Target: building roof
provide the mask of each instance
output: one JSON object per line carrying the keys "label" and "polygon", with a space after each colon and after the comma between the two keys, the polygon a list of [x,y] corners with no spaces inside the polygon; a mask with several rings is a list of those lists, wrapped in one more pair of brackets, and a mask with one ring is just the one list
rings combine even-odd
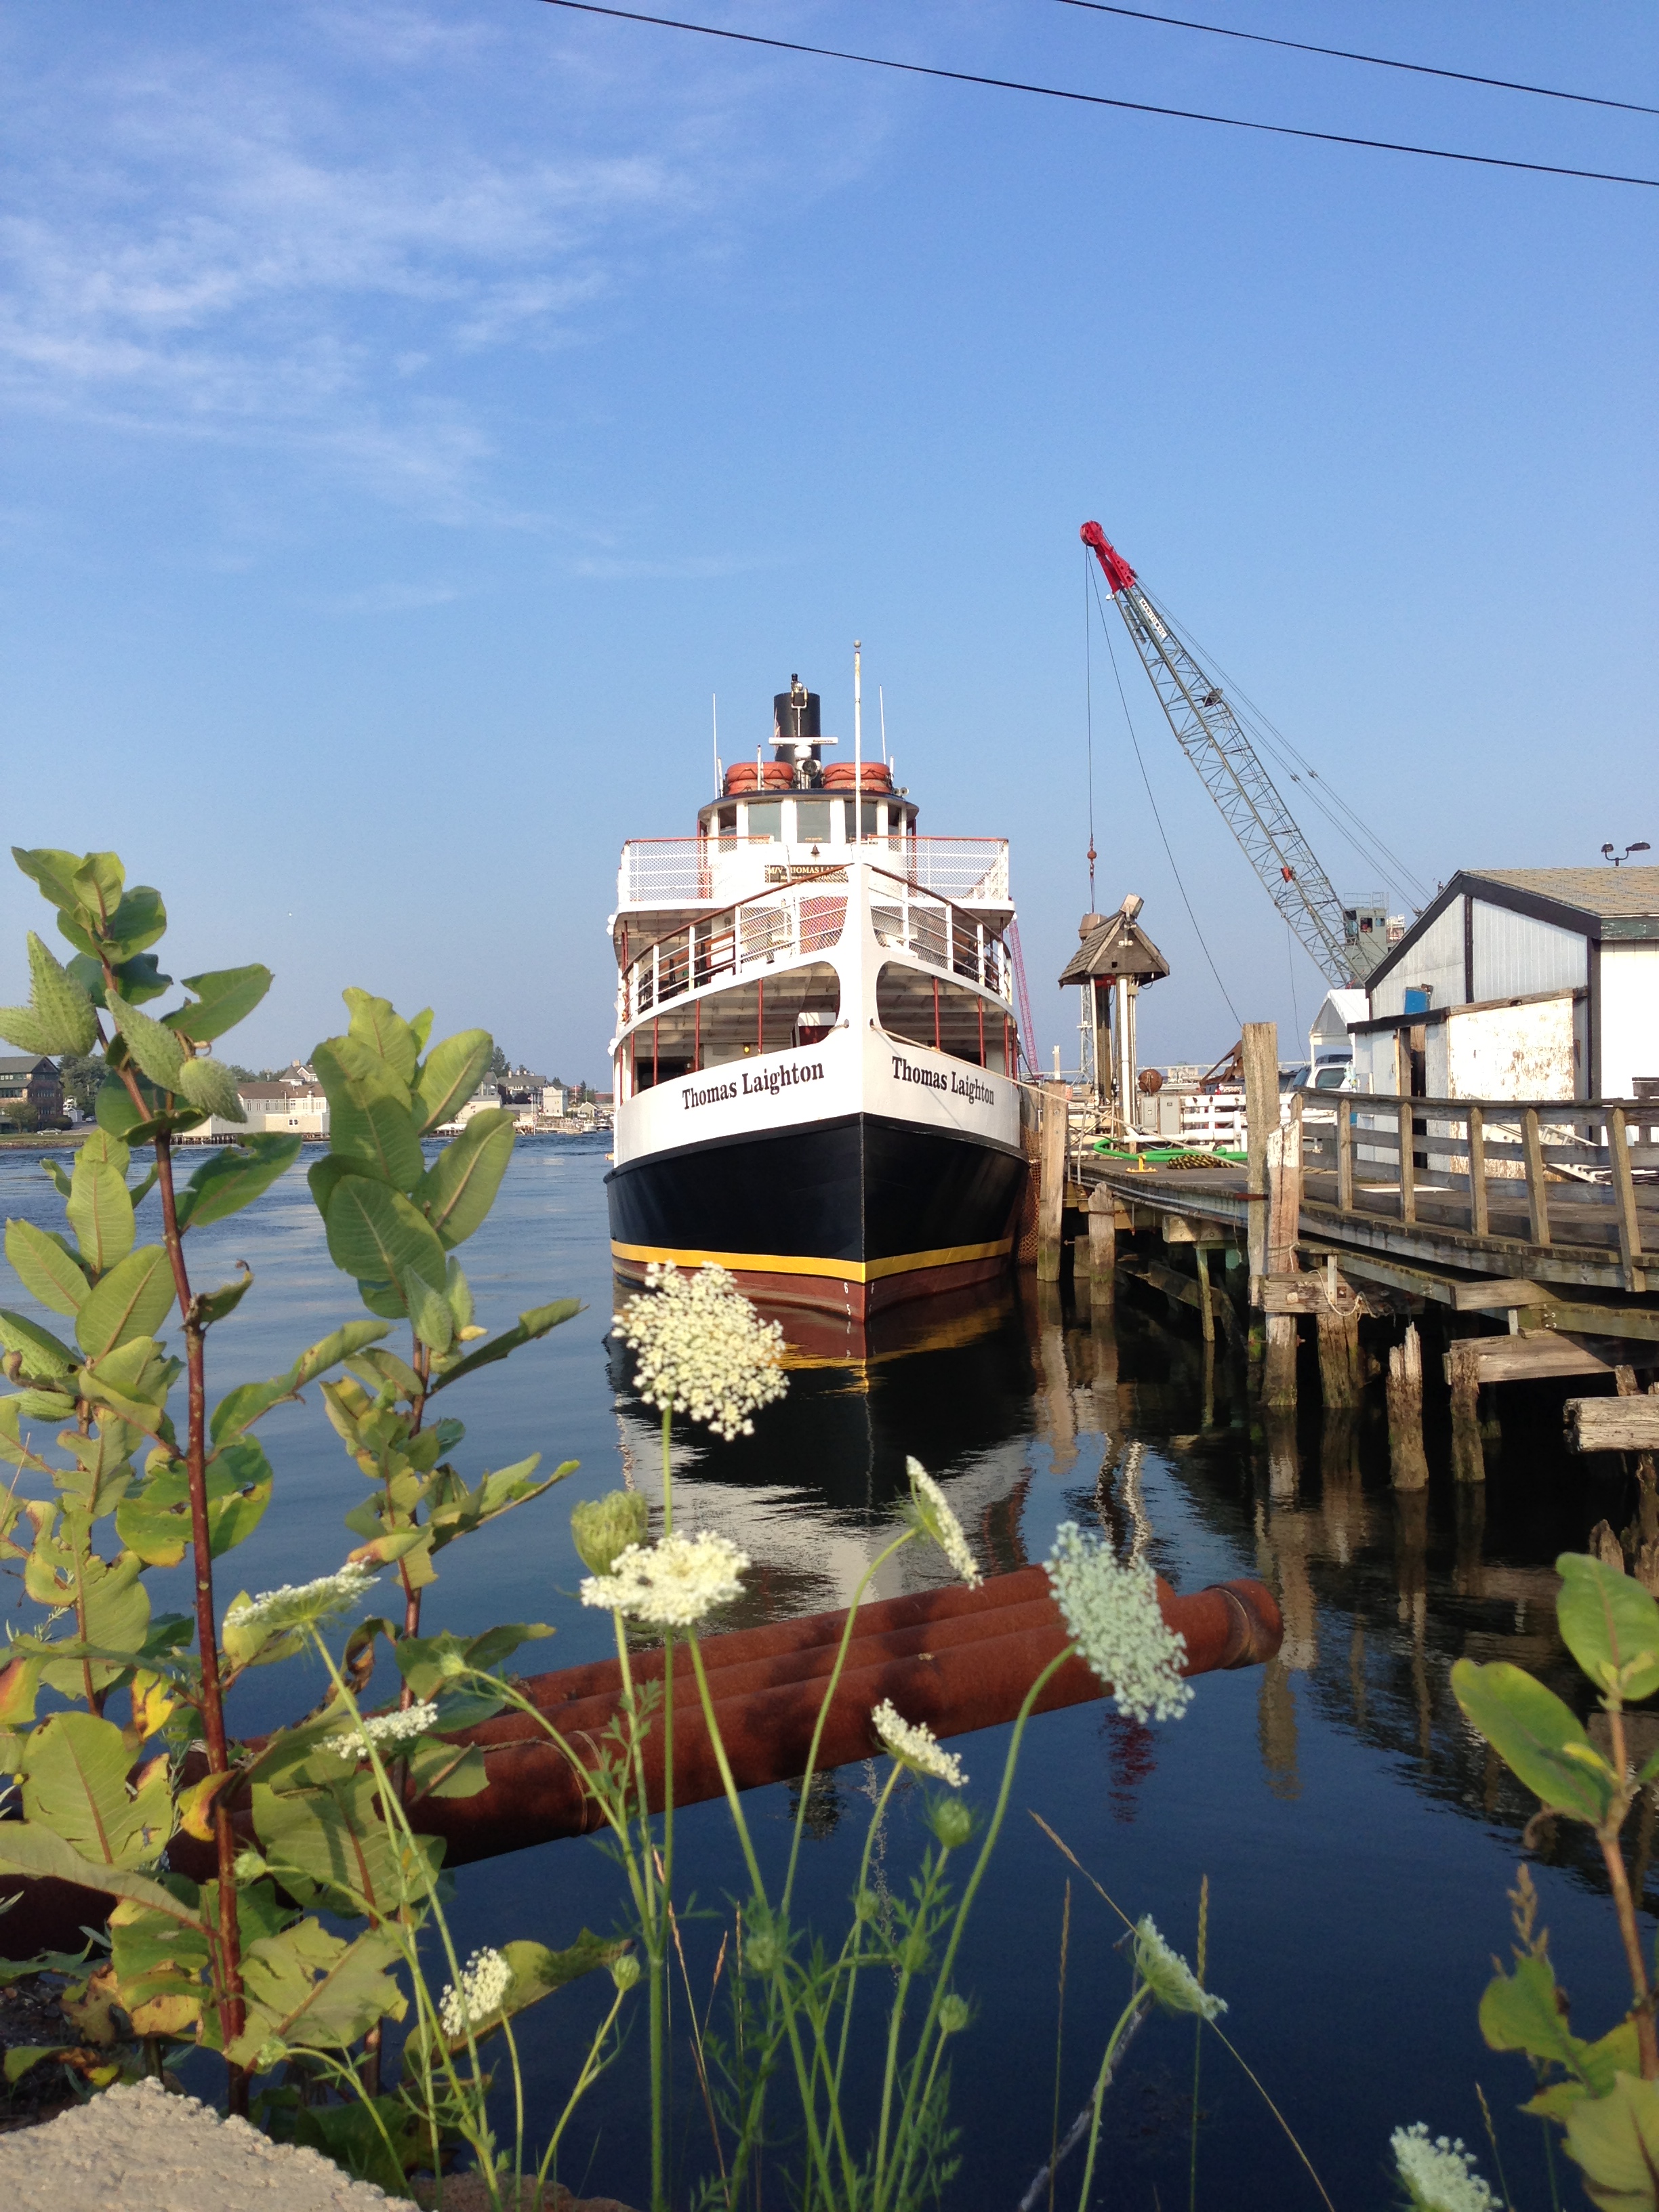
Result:
{"label": "building roof", "polygon": [[1369,991],[1408,955],[1431,926],[1456,901],[1465,895],[1602,942],[1659,941],[1659,867],[1606,866],[1549,869],[1461,869],[1439,891],[1400,940],[1364,980]]}
{"label": "building roof", "polygon": [[1132,912],[1121,908],[1102,921],[1085,938],[1058,979],[1062,987],[1128,976],[1148,984],[1170,974],[1168,962],[1138,923]]}
{"label": "building roof", "polygon": [[1528,870],[1479,869],[1466,872],[1470,877],[1537,896],[1601,918],[1641,917],[1659,919],[1659,866],[1606,866]]}
{"label": "building roof", "polygon": [[44,1069],[52,1079],[58,1079],[59,1072],[55,1063],[46,1056],[35,1054],[0,1056],[0,1075],[20,1075]]}

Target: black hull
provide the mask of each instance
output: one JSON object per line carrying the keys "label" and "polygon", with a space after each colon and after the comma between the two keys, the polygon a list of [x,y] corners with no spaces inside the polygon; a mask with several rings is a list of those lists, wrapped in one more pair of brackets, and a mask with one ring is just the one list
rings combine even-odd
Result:
{"label": "black hull", "polygon": [[656,1153],[617,1168],[607,1178],[613,1260],[619,1273],[635,1278],[653,1259],[692,1267],[711,1260],[731,1269],[748,1293],[769,1304],[804,1305],[860,1319],[891,1304],[988,1279],[1008,1268],[1027,1164],[1021,1155],[970,1139],[872,1115],[856,1115]]}

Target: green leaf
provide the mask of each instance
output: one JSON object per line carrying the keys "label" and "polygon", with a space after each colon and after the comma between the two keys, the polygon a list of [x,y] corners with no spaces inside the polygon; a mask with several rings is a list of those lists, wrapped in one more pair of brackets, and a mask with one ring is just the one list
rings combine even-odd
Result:
{"label": "green leaf", "polygon": [[[85,1644],[98,1653],[115,1655],[90,1664],[73,1651],[43,1664],[42,1680],[66,1697],[84,1697],[88,1671],[94,1689],[106,1689],[135,1663],[143,1650],[149,1622],[149,1598],[142,1579],[142,1564],[136,1556],[125,1555],[111,1564],[95,1557],[82,1561],[79,1575],[80,1600],[87,1624]],[[59,1603],[74,1601],[74,1578],[60,1577],[58,1593]]]}
{"label": "green leaf", "polygon": [[489,1785],[483,1747],[478,1744],[456,1745],[430,1739],[416,1746],[408,1759],[410,1799],[462,1799],[480,1794]]}
{"label": "green leaf", "polygon": [[[405,1680],[418,1698],[428,1699],[436,1696],[465,1668],[489,1671],[526,1642],[550,1638],[556,1632],[546,1624],[503,1624],[471,1638],[460,1638],[447,1631],[434,1638],[402,1637],[395,1644],[392,1655]],[[445,1728],[464,1725],[445,1719]]]}
{"label": "green leaf", "polygon": [[5,1255],[23,1285],[42,1305],[60,1315],[73,1316],[86,1300],[90,1286],[84,1267],[63,1237],[18,1218],[6,1222]]}
{"label": "green leaf", "polygon": [[493,1053],[493,1041],[487,1031],[476,1029],[456,1033],[434,1048],[416,1076],[414,1097],[414,1116],[422,1135],[451,1118],[474,1092]]}
{"label": "green leaf", "polygon": [[421,1041],[415,1029],[398,1016],[390,1001],[349,986],[341,994],[349,1011],[349,1035],[380,1058],[406,1088],[413,1083]]}
{"label": "green leaf", "polygon": [[[0,1820],[0,1874],[27,1874],[40,1880],[76,1883],[86,1889],[103,1889],[165,1913],[189,1927],[202,1927],[194,1909],[157,1882],[124,1867],[96,1865],[50,1827],[40,1827],[32,1820]],[[73,1719],[73,1714],[62,1714],[61,1719]]]}
{"label": "green leaf", "polygon": [[3,2075],[8,2087],[14,2086],[38,2063],[45,2060],[61,2057],[79,2048],[74,2045],[44,2046],[17,2045],[6,2048],[3,2059]]}
{"label": "green leaf", "polygon": [[243,1262],[237,1262],[243,1272],[229,1283],[207,1293],[198,1293],[193,1303],[197,1318],[204,1328],[222,1320],[234,1311],[254,1280],[253,1272]]}
{"label": "green leaf", "polygon": [[539,1452],[507,1468],[484,1474],[477,1485],[470,1489],[458,1478],[441,1490],[434,1482],[429,1503],[428,1526],[434,1550],[445,1547],[449,1542],[516,1506],[532,1500],[579,1469],[580,1462],[563,1462],[544,1481],[536,1484],[530,1480],[541,1458]]}
{"label": "green leaf", "polygon": [[374,2185],[393,2199],[407,2199],[410,2194],[405,2177],[429,2154],[430,2136],[420,2114],[399,2099],[384,2095],[368,2100],[359,2095],[344,2104],[301,2106],[294,2114],[293,2143],[318,2151],[355,2179]]}
{"label": "green leaf", "polygon": [[23,1372],[30,1380],[45,1380],[70,1375],[80,1364],[73,1352],[52,1334],[26,1316],[0,1308],[0,1348],[22,1355]]}
{"label": "green leaf", "polygon": [[21,1007],[0,1007],[0,1038],[19,1047],[26,1054],[44,1057],[60,1048],[53,1043],[50,1029],[30,1009]]}
{"label": "green leaf", "polygon": [[[147,952],[112,964],[118,986],[118,994],[131,1005],[141,1006],[165,994],[171,985],[173,978],[161,972],[156,957]],[[100,1006],[107,1005],[106,986],[103,984],[101,969],[98,969],[100,988],[94,994],[88,984],[88,992]],[[71,966],[81,972],[79,957]],[[87,963],[97,968],[97,963]]]}
{"label": "green leaf", "polygon": [[88,1358],[97,1358],[134,1336],[154,1335],[173,1304],[174,1285],[167,1255],[162,1246],[144,1246],[130,1252],[95,1286],[75,1319],[77,1340]]}
{"label": "green leaf", "polygon": [[173,1804],[166,1757],[146,1767],[135,1790],[126,1782],[131,1758],[120,1728],[90,1713],[69,1711],[52,1715],[34,1732],[21,1791],[25,1820],[53,1831],[91,1863],[133,1869],[159,1855],[173,1830]]}
{"label": "green leaf", "polygon": [[[84,866],[77,879],[77,890],[83,891],[78,914],[60,913],[59,931],[78,951],[96,956],[102,951],[117,968],[162,936],[167,926],[165,908],[158,892],[149,886],[135,886],[100,920]],[[114,855],[92,855],[90,860],[114,860]]]}
{"label": "green leaf", "polygon": [[287,1882],[290,1869],[306,1877],[329,1908],[382,1919],[394,1916],[403,1903],[423,1900],[432,1888],[444,1847],[436,1838],[416,1838],[414,1851],[376,1815],[373,1773],[366,1769],[311,1786],[282,1790],[256,1779],[251,1791],[253,1826],[264,1855]]}
{"label": "green leaf", "polygon": [[234,1122],[246,1122],[246,1116],[231,1071],[225,1064],[210,1056],[186,1058],[181,1065],[174,1086],[178,1092],[205,1113]]}
{"label": "green leaf", "polygon": [[440,1356],[448,1351],[454,1336],[453,1317],[445,1295],[425,1281],[417,1272],[406,1271],[402,1282],[414,1330],[420,1341]]}
{"label": "green leaf", "polygon": [[512,1115],[502,1109],[484,1109],[471,1118],[459,1136],[447,1146],[410,1192],[413,1200],[428,1218],[446,1248],[452,1248],[468,1238],[488,1217],[516,1140]]}
{"label": "green leaf", "polygon": [[179,1362],[164,1359],[153,1337],[132,1337],[77,1371],[73,1382],[76,1394],[109,1408],[139,1432],[170,1440],[173,1432],[165,1411],[167,1394],[181,1370]]}
{"label": "green leaf", "polygon": [[[115,1138],[126,1141],[139,1141],[137,1132],[147,1126],[122,1081],[113,1077],[103,1083],[94,1101],[94,1113],[99,1127]],[[160,1108],[152,1086],[140,1085],[153,1108]]]}
{"label": "green leaf", "polygon": [[302,1147],[302,1137],[271,1134],[251,1134],[220,1152],[194,1172],[177,1200],[179,1226],[203,1226],[229,1217],[257,1200],[293,1163]]}
{"label": "green leaf", "polygon": [[[349,1164],[358,1174],[382,1182],[400,1191],[410,1192],[426,1170],[412,1114],[395,1097],[383,1095],[362,1097],[360,1085],[350,1084],[329,1091],[331,1156]],[[318,1073],[327,1087],[331,1077],[325,1073],[325,1048],[318,1048]]]}
{"label": "green leaf", "polygon": [[315,1920],[308,1918],[277,1934],[254,1942],[243,1954],[243,1972],[249,2019],[246,2033],[227,2048],[233,2063],[248,2064],[267,2044],[311,2049],[348,2049],[381,2017],[402,2018],[407,2004],[391,1972],[403,1959],[399,1939],[388,1930],[371,1929],[349,1943],[330,1934]]}
{"label": "green leaf", "polygon": [[303,1352],[284,1376],[270,1381],[238,1386],[216,1407],[210,1421],[210,1433],[216,1444],[227,1442],[240,1433],[272,1406],[289,1397],[312,1380],[386,1335],[387,1330],[374,1322],[355,1322],[343,1325]]}
{"label": "green leaf", "polygon": [[1557,1619],[1561,1635],[1585,1674],[1603,1693],[1616,1694],[1623,1702],[1639,1702],[1659,1690],[1659,1603],[1632,1577],[1585,1554],[1563,1553],[1555,1563],[1564,1584],[1557,1600]]}
{"label": "green leaf", "polygon": [[1586,2191],[1601,2212],[1652,2212],[1659,2199],[1659,2084],[1620,2072],[1607,2095],[1577,2103],[1567,2118],[1565,2149],[1583,2168]]}
{"label": "green leaf", "polygon": [[20,871],[36,883],[49,902],[62,909],[76,908],[80,902],[72,881],[82,861],[80,855],[54,848],[12,848],[12,856]]}
{"label": "green leaf", "polygon": [[1595,1825],[1606,1818],[1620,1782],[1565,1703],[1521,1668],[1503,1662],[1483,1665],[1462,1658],[1452,1667],[1451,1685],[1462,1711],[1474,1727],[1495,1747],[1521,1780],[1550,1808]]}
{"label": "green leaf", "polygon": [[185,1056],[178,1038],[158,1022],[112,994],[109,998],[109,1009],[130,1056],[141,1073],[166,1091],[178,1091]]}
{"label": "green leaf", "polygon": [[484,1366],[503,1358],[525,1344],[543,1336],[583,1310],[580,1299],[565,1299],[520,1314],[517,1326],[486,1343],[453,1365],[447,1365],[442,1374],[431,1383],[429,1395]]}
{"label": "green leaf", "polygon": [[189,1037],[195,1043],[211,1042],[239,1024],[261,1003],[273,981],[272,972],[259,963],[222,971],[212,971],[182,979],[184,988],[197,994],[196,1000],[161,1018],[165,1025]]}
{"label": "green leaf", "polygon": [[[203,2010],[210,1955],[207,1929],[195,1917],[186,1920],[131,1899],[118,1901],[111,1915],[112,1958],[121,2001],[138,2034],[187,2035]],[[194,1887],[176,1875],[164,1878],[169,1891],[177,1887],[179,1903],[195,1899]]]}
{"label": "green leaf", "polygon": [[[78,1243],[82,1256],[96,1275],[105,1273],[131,1250],[136,1233],[133,1205],[125,1178],[126,1148],[100,1130],[76,1152],[66,1214]],[[98,1152],[113,1145],[122,1157],[119,1168]]]}
{"label": "green leaf", "polygon": [[431,1226],[404,1195],[363,1176],[351,1176],[338,1184],[333,1192],[325,1219],[329,1250],[337,1266],[362,1281],[392,1281],[408,1306],[403,1285],[405,1276],[415,1273],[429,1284],[445,1279],[444,1251]]}
{"label": "green leaf", "polygon": [[[115,1526],[121,1541],[149,1565],[163,1567],[179,1565],[191,1540],[188,1470],[185,1461],[176,1459],[161,1465],[137,1489],[129,1492],[116,1510]],[[217,1558],[232,1550],[254,1531],[267,1508],[273,1487],[273,1473],[260,1446],[250,1439],[224,1445],[207,1465],[205,1477],[210,1556]]]}
{"label": "green leaf", "polygon": [[1536,2059],[1559,2063],[1577,2075],[1581,2073],[1578,2041],[1571,2034],[1559,2002],[1554,1974],[1547,1956],[1529,1955],[1518,1960],[1513,1974],[1498,1974],[1488,1985],[1480,2004],[1480,2027],[1488,2046],[1501,2051],[1522,2051]]}

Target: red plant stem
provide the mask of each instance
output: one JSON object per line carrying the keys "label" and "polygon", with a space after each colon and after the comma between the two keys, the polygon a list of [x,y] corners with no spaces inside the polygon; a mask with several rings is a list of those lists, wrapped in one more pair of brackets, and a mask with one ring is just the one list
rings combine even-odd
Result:
{"label": "red plant stem", "polygon": [[[185,1268],[176,1208],[169,1133],[162,1132],[155,1138],[164,1237],[185,1332],[188,1397],[186,1449],[198,1637],[202,1673],[202,1713],[210,1776],[226,1774],[230,1769],[217,1646],[206,1483],[204,1332]],[[214,1800],[213,1816],[218,1874],[218,1942],[222,2039],[227,2047],[243,2033],[246,2023],[234,1863],[237,1847],[225,1790]],[[245,2117],[249,2097],[246,2069],[228,2062],[228,2109]]]}
{"label": "red plant stem", "polygon": [[1625,1785],[1629,1771],[1622,1712],[1615,1704],[1608,1711],[1613,1762],[1621,1784],[1619,1820],[1597,1831],[1607,1871],[1636,2002],[1632,2008],[1643,2080],[1659,2080],[1659,2035],[1656,2034],[1653,2004],[1637,1917],[1619,1835],[1631,1801]]}

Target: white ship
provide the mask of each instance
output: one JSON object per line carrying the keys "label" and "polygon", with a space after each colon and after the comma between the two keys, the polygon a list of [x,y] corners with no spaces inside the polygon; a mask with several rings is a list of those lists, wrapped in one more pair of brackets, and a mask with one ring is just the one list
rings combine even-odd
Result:
{"label": "white ship", "polygon": [[1025,1178],[1006,841],[917,835],[917,807],[883,761],[825,762],[817,697],[795,679],[775,702],[769,756],[726,769],[691,838],[634,840],[623,848],[611,933],[618,963],[614,1167],[608,1179],[613,1264],[635,1279],[653,1261],[728,1267],[750,1297],[863,1321],[884,1307],[988,1279],[1010,1266]]}

